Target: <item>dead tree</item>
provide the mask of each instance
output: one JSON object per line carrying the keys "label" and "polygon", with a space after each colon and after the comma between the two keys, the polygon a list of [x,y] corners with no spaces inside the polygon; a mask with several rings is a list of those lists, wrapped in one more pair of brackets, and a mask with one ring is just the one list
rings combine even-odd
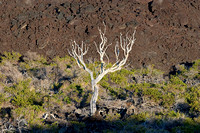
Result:
{"label": "dead tree", "polygon": [[[107,57],[106,52],[107,48],[112,44],[107,44],[107,39],[105,35],[106,31],[106,27],[104,24],[105,28],[103,32],[102,31],[100,28],[98,28],[101,40],[100,44],[98,46],[96,42],[94,42],[94,43],[98,52],[100,56],[100,63],[101,61],[99,73],[95,78],[92,70],[88,69],[84,61],[83,56],[88,53],[88,48],[84,42],[82,40],[82,44],[80,45],[75,42],[77,41],[73,41],[71,42],[72,50],[70,51],[68,51],[70,55],[71,56],[75,59],[79,67],[84,69],[85,70],[90,74],[91,80],[91,84],[93,93],[92,98],[90,102],[90,106],[91,114],[92,116],[96,111],[96,104],[98,96],[98,92],[99,88],[97,84],[106,74],[110,72],[114,72],[121,69],[123,65],[125,65],[131,50],[136,39],[135,38],[136,29],[131,36],[127,36],[129,35],[127,33],[124,39],[122,36],[122,34],[120,34],[119,41],[118,40],[115,46],[115,50],[116,62],[110,68],[106,68],[106,64],[104,60],[105,56],[109,61],[108,55]],[[122,49],[123,53],[123,58],[121,59],[119,59],[120,48]]]}

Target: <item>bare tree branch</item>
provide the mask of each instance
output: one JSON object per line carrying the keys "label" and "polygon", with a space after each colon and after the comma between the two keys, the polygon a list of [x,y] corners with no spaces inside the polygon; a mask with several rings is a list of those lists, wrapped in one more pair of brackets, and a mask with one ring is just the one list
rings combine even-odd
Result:
{"label": "bare tree branch", "polygon": [[105,64],[104,59],[104,57],[105,55],[108,60],[109,63],[109,59],[106,53],[106,51],[111,44],[112,46],[112,43],[111,43],[107,45],[106,46],[107,42],[107,38],[105,36],[106,31],[106,27],[104,23],[104,31],[102,32],[103,31],[99,28],[98,28],[101,40],[101,44],[100,42],[99,47],[97,45],[95,41],[94,44],[95,44],[98,54],[99,52],[101,64],[101,73],[105,72],[104,71]]}
{"label": "bare tree branch", "polygon": [[[115,46],[115,50],[114,50],[116,58],[116,62],[112,65],[112,67],[106,69],[106,65],[104,59],[104,55],[107,59],[109,63],[109,59],[106,53],[106,51],[111,44],[107,44],[107,39],[105,35],[106,31],[106,27],[104,23],[104,28],[105,26],[103,33],[102,30],[99,28],[98,28],[101,40],[100,44],[98,46],[96,42],[94,42],[98,53],[100,57],[100,61],[101,63],[99,72],[96,72],[96,67],[95,70],[96,74],[97,74],[95,79],[92,71],[89,69],[87,67],[84,61],[83,57],[88,51],[88,47],[82,42],[81,46],[79,45],[74,41],[71,42],[72,49],[70,53],[70,51],[68,51],[70,55],[71,56],[75,59],[79,67],[81,67],[89,73],[91,78],[91,82],[93,93],[93,95],[90,104],[91,111],[91,115],[93,115],[96,111],[96,103],[98,95],[98,90],[99,88],[97,84],[106,74],[110,72],[114,72],[121,69],[125,64],[126,63],[131,50],[132,50],[133,44],[134,44],[136,39],[135,38],[136,28],[133,34],[129,38],[128,32],[125,37],[124,39],[122,36],[122,34],[120,34],[119,41],[117,41]],[[120,47],[123,51],[123,57],[120,61],[119,57],[120,51]]]}
{"label": "bare tree branch", "polygon": [[75,42],[77,41],[72,41],[71,44],[72,48],[71,53],[68,49],[68,51],[70,55],[71,56],[75,59],[79,67],[81,68],[81,67],[85,70],[90,74],[92,81],[93,79],[93,72],[89,69],[87,67],[84,61],[83,56],[88,52],[88,48],[82,41],[81,47]]}

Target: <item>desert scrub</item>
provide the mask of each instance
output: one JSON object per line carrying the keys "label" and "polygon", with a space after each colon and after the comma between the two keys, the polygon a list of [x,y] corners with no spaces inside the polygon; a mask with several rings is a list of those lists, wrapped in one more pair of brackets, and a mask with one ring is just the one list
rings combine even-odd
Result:
{"label": "desert scrub", "polygon": [[117,71],[113,73],[108,74],[109,77],[111,81],[112,82],[120,86],[121,87],[125,87],[129,85],[130,83],[129,79],[133,79],[132,78],[134,74],[134,70],[121,69],[120,71]]}
{"label": "desert scrub", "polygon": [[51,98],[50,99],[49,104],[50,104],[54,105],[52,106],[57,105],[62,107],[63,105],[63,101],[65,94],[61,92],[60,92],[56,94],[53,94]]}
{"label": "desert scrub", "polygon": [[157,84],[147,83],[143,82],[145,83],[135,84],[131,84],[130,86],[126,87],[126,90],[128,90],[130,94],[131,93],[136,97],[141,97],[141,96],[149,98],[157,103],[159,103],[161,106],[168,107],[172,106],[175,102],[175,100],[176,92],[175,94],[172,90],[170,91],[166,89],[167,90],[163,90],[162,87],[166,85]]}
{"label": "desert scrub", "polygon": [[66,69],[71,69],[72,67],[73,66],[74,66],[76,62],[75,61],[74,59],[68,56],[62,57],[56,56],[53,60],[51,64],[51,66],[56,66],[60,69],[64,71]]}
{"label": "desert scrub", "polygon": [[89,85],[87,84],[90,84],[91,81],[90,76],[89,74],[82,70],[71,70],[71,75],[70,73],[71,77],[71,78],[73,82],[73,83],[81,85],[85,87]]}
{"label": "desert scrub", "polygon": [[148,119],[150,118],[150,114],[146,112],[140,112],[142,113],[135,114],[129,117],[128,120],[130,120],[130,121],[135,123],[136,124],[143,122],[144,122]]}
{"label": "desert scrub", "polygon": [[118,113],[113,113],[115,114],[110,114],[106,115],[106,116],[105,120],[108,121],[116,121],[120,119],[121,115]]}
{"label": "desert scrub", "polygon": [[22,69],[26,70],[33,69],[37,67],[38,68],[48,66],[50,66],[50,63],[47,62],[46,58],[41,55],[36,55],[36,53],[32,52],[28,52],[24,55],[26,56],[23,56],[19,63],[19,65],[21,68]]}
{"label": "desert scrub", "polygon": [[53,63],[57,64],[62,63],[64,64],[62,65],[66,65],[68,68],[72,68],[72,66],[76,65],[76,63],[75,59],[71,57],[66,55],[65,57],[61,57],[57,56],[53,59]]}
{"label": "desert scrub", "polygon": [[175,93],[171,92],[165,92],[167,93],[163,94],[161,99],[162,99],[161,105],[165,107],[169,107],[168,108],[172,106],[175,102]]}
{"label": "desert scrub", "polygon": [[177,70],[176,76],[177,76],[183,79],[200,79],[200,59],[198,60],[197,60],[189,64],[191,65],[187,66],[184,64],[178,65],[176,66]]}
{"label": "desert scrub", "polygon": [[30,90],[29,85],[31,81],[32,80],[26,80],[24,81],[20,81],[19,83],[12,85],[14,86],[9,87],[5,87],[5,92],[11,94],[10,101],[15,107],[14,112],[15,114],[16,112],[17,116],[24,116],[27,121],[30,122],[39,117],[37,116],[42,112],[44,112],[43,106],[43,102],[42,99],[43,95],[41,93],[37,93],[33,90]]}
{"label": "desert scrub", "polygon": [[154,65],[149,65],[149,66],[139,69],[135,70],[135,73],[133,74],[139,75],[143,75],[155,77],[159,76],[164,74],[165,73],[158,69],[153,68],[156,66]]}
{"label": "desert scrub", "polygon": [[83,94],[84,92],[84,88],[80,87],[82,86],[78,84],[70,84],[69,89],[70,89],[75,92],[79,95]]}
{"label": "desert scrub", "polygon": [[66,88],[65,95],[66,93],[65,97],[69,97],[67,98],[71,100],[69,101],[72,102],[78,105],[80,104],[83,99],[87,98],[88,94],[88,91],[84,90],[86,89],[84,88],[79,84],[71,83],[73,84],[68,85],[70,86]]}
{"label": "desert scrub", "polygon": [[2,65],[6,62],[8,61],[9,62],[13,63],[17,63],[19,59],[21,56],[22,55],[16,52],[5,52],[4,51],[3,56],[0,57],[0,65]]}
{"label": "desert scrub", "polygon": [[192,67],[192,68],[197,70],[200,71],[200,59],[199,59],[195,61],[194,62],[194,63]]}
{"label": "desert scrub", "polygon": [[[57,121],[52,122],[47,124],[44,124],[46,123],[41,120],[38,120],[38,122],[37,124],[35,120],[30,126],[31,131],[29,132],[34,133],[36,133],[34,132],[39,133],[45,132],[48,133],[59,133],[60,131],[59,122]],[[62,133],[62,128],[61,131]]]}
{"label": "desert scrub", "polygon": [[183,94],[188,86],[176,75],[175,77],[175,75],[171,75],[171,77],[169,81],[169,82],[164,83],[160,85],[160,88],[163,90],[161,91],[173,93],[177,95]]}
{"label": "desert scrub", "polygon": [[179,77],[175,76],[171,76],[170,81],[170,82],[173,86],[174,89],[177,89],[183,91],[187,86]]}
{"label": "desert scrub", "polygon": [[33,105],[29,105],[25,107],[18,107],[13,110],[14,114],[15,114],[19,117],[20,116],[24,116],[24,117],[28,122],[29,126],[35,124],[41,124],[42,120],[41,122],[41,113],[42,115],[45,111],[42,106]]}
{"label": "desert scrub", "polygon": [[160,98],[161,100],[162,92],[155,88],[147,88],[149,89],[144,89],[142,94],[145,95],[151,96],[149,97],[153,99],[156,101],[158,101]]}
{"label": "desert scrub", "polygon": [[109,78],[109,74],[105,76],[100,82],[100,84],[103,88],[108,90],[110,95],[114,98],[124,99],[128,96],[125,92],[125,88],[119,87],[121,88],[113,87],[108,83],[108,78],[109,80],[108,76]]}
{"label": "desert scrub", "polygon": [[1,109],[1,104],[7,101],[7,97],[6,99],[5,94],[1,93],[0,94],[0,107]]}
{"label": "desert scrub", "polygon": [[194,112],[198,111],[199,113],[200,109],[200,89],[197,87],[190,87],[192,88],[187,88],[185,95],[186,102],[191,106],[190,111],[190,112]]}
{"label": "desert scrub", "polygon": [[4,83],[1,82],[4,82],[6,80],[6,76],[4,74],[0,73],[0,85]]}
{"label": "desert scrub", "polygon": [[158,88],[146,88],[148,89],[144,89],[143,88],[142,93],[144,96],[148,96],[148,97],[161,105],[161,106],[168,107],[172,106],[175,102],[175,93],[171,92],[164,92],[162,91]]}
{"label": "desert scrub", "polygon": [[48,103],[50,102],[50,104],[53,99],[54,103],[51,104],[57,104],[60,105],[74,103],[79,104],[81,103],[83,99],[87,101],[89,95],[84,87],[82,87],[82,85],[74,83],[70,84],[69,82],[67,85],[61,85],[59,90],[59,91],[52,95],[51,98],[47,98],[50,100]]}
{"label": "desert scrub", "polygon": [[16,106],[20,106],[24,107],[28,105],[32,105],[36,104],[41,105],[41,94],[39,93],[34,92],[36,91],[31,91],[29,87],[29,85],[31,81],[32,80],[27,80],[25,81],[20,81],[19,83],[15,84],[11,87],[5,87],[5,91],[11,94],[12,94],[11,100],[12,104]]}
{"label": "desert scrub", "polygon": [[167,113],[167,118],[174,119],[178,119],[182,117],[180,116],[184,116],[179,112],[180,111],[176,112],[173,110]]}
{"label": "desert scrub", "polygon": [[108,75],[105,75],[100,82],[100,85],[104,88],[106,89],[110,87],[110,84],[108,82]]}
{"label": "desert scrub", "polygon": [[64,103],[63,98],[64,100],[64,96],[62,94],[56,93],[58,94],[47,95],[43,97],[43,108],[47,111],[53,110],[55,107],[58,107],[62,109],[63,105],[67,103]]}
{"label": "desert scrub", "polygon": [[62,100],[66,103],[69,104],[71,103],[71,98],[67,96]]}
{"label": "desert scrub", "polygon": [[128,95],[126,93],[124,89],[125,88],[114,88],[108,87],[110,88],[106,88],[109,90],[109,94],[114,98],[117,99],[121,99],[125,100]]}
{"label": "desert scrub", "polygon": [[188,78],[193,79],[197,79],[195,78],[200,79],[199,76],[200,78],[200,59],[195,61],[194,60],[192,67],[190,67],[188,71],[183,74],[186,75]]}
{"label": "desert scrub", "polygon": [[142,83],[134,83],[126,87],[127,90],[132,91],[137,90],[135,89],[139,90],[137,91],[149,88],[154,88],[158,87],[154,84],[150,83],[144,83],[146,82]]}

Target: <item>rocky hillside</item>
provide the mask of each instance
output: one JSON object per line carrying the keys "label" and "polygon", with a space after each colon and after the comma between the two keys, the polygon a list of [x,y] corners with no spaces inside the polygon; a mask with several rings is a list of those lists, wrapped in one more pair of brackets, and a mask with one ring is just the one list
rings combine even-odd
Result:
{"label": "rocky hillside", "polygon": [[[138,69],[125,68],[117,72],[111,73],[104,77],[99,84],[100,88],[100,94],[97,103],[98,112],[92,117],[89,116],[89,104],[92,92],[90,82],[90,77],[84,70],[79,68],[74,60],[68,56],[62,58],[56,57],[49,62],[43,57],[33,52],[29,52],[23,55],[13,52],[5,52],[0,58],[0,127],[2,132],[7,132],[11,131],[16,132],[58,132],[62,133],[67,132],[153,132],[200,132],[200,60],[193,61],[192,63],[182,64],[177,64],[172,72],[167,74],[157,69],[152,65]],[[87,67],[92,68],[98,65],[98,62],[91,62]]]}
{"label": "rocky hillside", "polygon": [[[180,133],[200,132],[200,39],[199,35],[200,21],[199,17],[200,11],[200,1],[196,0],[0,0],[0,132],[6,133],[11,132],[23,133],[30,132],[60,133],[93,132],[130,132],[147,133],[151,132],[156,133],[162,132],[167,133],[169,132]],[[71,40],[76,40],[79,44],[82,40],[90,48],[85,58],[88,68],[95,72],[99,65],[97,51],[93,42],[100,42],[98,27],[103,28],[103,22],[106,26],[107,30],[106,35],[108,42],[115,44],[121,33],[124,35],[127,33],[131,34],[137,26],[135,43],[128,59],[127,64],[122,70],[106,75],[98,84],[100,88],[97,104],[97,111],[95,115],[91,117],[89,105],[92,94],[90,76],[82,69],[80,69],[73,58],[67,56]],[[115,45],[111,45],[107,51],[111,64],[115,59],[113,50]]]}
{"label": "rocky hillside", "polygon": [[[192,61],[200,58],[200,39],[199,35],[200,21],[199,17],[200,11],[200,0],[119,0],[38,0],[0,0],[0,53],[7,51],[12,51],[19,52],[22,54],[28,52],[26,51],[36,52],[52,59],[58,55],[62,57],[66,55],[70,44],[69,41],[74,39],[80,42],[82,40],[91,46],[88,55],[92,60],[97,58],[95,49],[92,41],[99,41],[98,32],[97,28],[102,26],[104,21],[108,28],[107,35],[109,42],[115,43],[115,39],[119,36],[120,32],[124,34],[127,32],[132,32],[135,27],[137,27],[136,39],[137,39],[130,56],[129,61],[133,68],[141,68],[153,64],[155,65],[155,67],[168,72],[171,68],[173,66],[180,63],[192,62]],[[109,57],[113,58],[112,50],[112,46],[108,51]]]}

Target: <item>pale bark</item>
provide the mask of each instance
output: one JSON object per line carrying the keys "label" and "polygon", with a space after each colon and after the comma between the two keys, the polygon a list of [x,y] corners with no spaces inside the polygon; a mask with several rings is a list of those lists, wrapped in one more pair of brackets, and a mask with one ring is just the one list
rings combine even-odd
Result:
{"label": "pale bark", "polygon": [[92,99],[91,97],[90,105],[91,115],[93,115],[96,111],[96,104],[98,97],[98,93],[99,87],[96,85],[94,85],[93,88],[94,91],[93,92]]}
{"label": "pale bark", "polygon": [[[122,38],[122,34],[120,34],[120,37],[119,42],[117,42],[115,47],[116,63],[114,63],[112,67],[106,69],[106,64],[104,60],[104,57],[106,57],[109,63],[109,59],[107,55],[106,56],[106,52],[107,48],[112,44],[105,45],[107,44],[107,38],[105,37],[106,27],[105,28],[103,32],[102,32],[100,28],[99,30],[101,41],[101,42],[98,47],[95,41],[94,43],[98,52],[100,56],[100,62],[101,62],[100,66],[99,75],[96,76],[96,78],[94,78],[93,71],[92,71],[89,69],[87,67],[83,59],[83,56],[88,52],[88,48],[86,46],[83,42],[81,43],[83,44],[79,45],[74,41],[71,43],[72,47],[71,53],[70,51],[68,51],[71,56],[75,59],[79,67],[81,67],[89,73],[91,78],[91,82],[93,93],[90,103],[91,116],[92,115],[94,115],[96,111],[96,104],[98,97],[98,92],[99,88],[97,84],[106,74],[110,72],[114,72],[121,69],[123,65],[125,65],[126,62],[128,58],[129,54],[136,39],[135,38],[136,29],[134,32],[132,36],[130,37],[128,37],[128,33],[125,38]],[[125,57],[120,60],[119,57],[119,48],[121,48],[123,50],[124,56]]]}

